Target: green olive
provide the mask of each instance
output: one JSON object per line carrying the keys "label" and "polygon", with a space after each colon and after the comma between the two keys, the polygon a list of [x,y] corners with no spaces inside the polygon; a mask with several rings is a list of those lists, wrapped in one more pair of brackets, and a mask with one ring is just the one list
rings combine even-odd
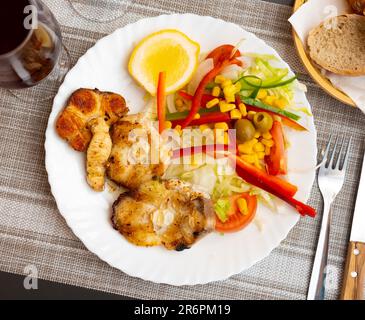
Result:
{"label": "green olive", "polygon": [[273,118],[268,113],[264,112],[259,112],[254,115],[253,121],[256,128],[259,132],[264,133],[270,131],[273,125]]}
{"label": "green olive", "polygon": [[250,121],[246,119],[240,119],[235,123],[236,134],[238,142],[243,143],[245,142],[253,139],[255,135],[255,128],[251,121]]}

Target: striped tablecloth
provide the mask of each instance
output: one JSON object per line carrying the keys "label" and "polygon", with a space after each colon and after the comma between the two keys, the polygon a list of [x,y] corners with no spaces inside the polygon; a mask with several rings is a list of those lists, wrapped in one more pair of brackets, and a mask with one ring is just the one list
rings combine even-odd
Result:
{"label": "striped tablecloth", "polygon": [[[72,233],[59,213],[49,188],[44,162],[44,134],[53,101],[38,103],[25,103],[15,98],[5,90],[0,90],[0,271],[23,274],[26,265],[36,265],[40,278],[144,299],[305,299],[321,220],[302,219],[290,233],[286,240],[266,258],[248,270],[225,281],[191,287],[177,287],[155,284],[131,277],[109,266],[87,250],[84,246]],[[73,10],[68,1],[45,0],[61,24],[65,44],[69,49],[73,63],[99,39],[118,28],[142,18],[163,14],[188,12],[216,17],[238,24],[266,41],[277,50],[299,76],[300,80],[308,86],[308,98],[312,106],[318,133],[318,144],[322,147],[331,131],[344,136],[353,135],[354,145],[350,159],[350,168],[344,188],[336,200],[332,228],[329,254],[330,274],[326,299],[337,299],[339,294],[344,261],[364,149],[365,127],[365,118],[359,110],[343,105],[326,94],[309,77],[297,57],[292,40],[291,29],[287,20],[291,13],[291,7],[254,0],[206,1],[190,0],[133,0],[126,13],[113,11],[113,18],[122,15],[117,19],[103,24],[82,18]],[[90,17],[103,13],[103,7],[108,1],[89,1]],[[319,190],[314,186],[309,203],[320,211],[322,206]]]}

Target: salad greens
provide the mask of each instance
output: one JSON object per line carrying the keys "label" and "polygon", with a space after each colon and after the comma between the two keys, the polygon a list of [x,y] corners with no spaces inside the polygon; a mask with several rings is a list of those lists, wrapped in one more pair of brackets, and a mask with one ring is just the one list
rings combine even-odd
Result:
{"label": "salad greens", "polygon": [[220,220],[224,223],[225,222],[228,220],[228,212],[229,212],[231,208],[231,204],[229,200],[227,199],[218,199],[215,204],[214,206],[215,212]]}

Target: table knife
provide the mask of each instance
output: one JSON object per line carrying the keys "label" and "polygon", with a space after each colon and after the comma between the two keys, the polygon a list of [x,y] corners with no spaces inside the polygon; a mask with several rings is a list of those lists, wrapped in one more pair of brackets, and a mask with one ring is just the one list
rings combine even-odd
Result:
{"label": "table knife", "polygon": [[360,182],[358,190],[357,197],[353,219],[349,245],[348,250],[341,297],[342,300],[363,300],[363,296],[365,275],[365,157],[364,157]]}

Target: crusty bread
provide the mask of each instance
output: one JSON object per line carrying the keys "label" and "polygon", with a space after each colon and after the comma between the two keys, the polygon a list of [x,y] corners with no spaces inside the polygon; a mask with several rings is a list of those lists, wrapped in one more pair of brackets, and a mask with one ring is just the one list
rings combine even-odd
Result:
{"label": "crusty bread", "polygon": [[86,151],[92,136],[89,126],[89,122],[93,119],[100,117],[105,117],[105,121],[109,126],[113,124],[123,116],[129,112],[124,98],[116,93],[102,92],[96,89],[77,89],[71,96],[66,106],[59,116],[56,123],[56,130],[60,137],[68,141],[73,148],[78,151]]}
{"label": "crusty bread", "polygon": [[308,44],[310,56],[314,62],[323,68],[337,74],[354,76],[365,75],[365,16],[353,14],[348,14],[328,19],[320,25],[311,31],[308,37]]}

